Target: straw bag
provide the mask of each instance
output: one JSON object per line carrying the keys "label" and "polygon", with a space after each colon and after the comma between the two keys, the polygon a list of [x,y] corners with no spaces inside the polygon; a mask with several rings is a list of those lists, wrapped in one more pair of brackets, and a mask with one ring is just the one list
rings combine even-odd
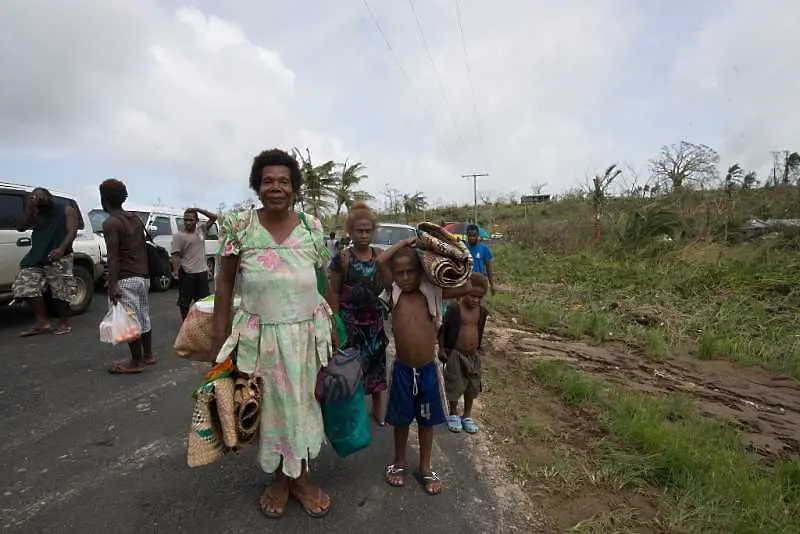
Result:
{"label": "straw bag", "polygon": [[[180,328],[173,347],[176,356],[194,361],[214,363],[218,354],[212,354],[213,318],[215,295],[210,295],[192,305]],[[241,305],[241,297],[233,297],[232,302],[232,312]]]}
{"label": "straw bag", "polygon": [[195,404],[193,412],[191,429],[188,442],[187,459],[189,467],[197,467],[211,464],[228,452],[243,444],[253,441],[257,435],[260,424],[262,394],[260,381],[256,378],[243,376],[236,372],[233,353],[223,362],[214,367],[206,376],[206,381],[194,392]]}
{"label": "straw bag", "polygon": [[195,304],[190,309],[180,328],[174,344],[174,353],[179,357],[195,361],[213,363],[217,355],[212,353],[213,313],[206,313],[200,310]]}
{"label": "straw bag", "polygon": [[188,440],[187,460],[189,467],[199,467],[213,463],[225,454],[226,449],[221,438],[221,429],[220,422],[214,409],[214,384],[204,384],[195,393],[196,400],[192,416],[191,428]]}

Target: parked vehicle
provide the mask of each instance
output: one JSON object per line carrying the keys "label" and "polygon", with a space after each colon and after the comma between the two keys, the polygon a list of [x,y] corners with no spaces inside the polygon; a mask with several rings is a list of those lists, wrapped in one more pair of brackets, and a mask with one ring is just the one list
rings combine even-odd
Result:
{"label": "parked vehicle", "polygon": [[404,224],[388,223],[379,223],[374,235],[372,246],[383,250],[387,249],[397,242],[416,236],[416,229],[412,226]]}
{"label": "parked vehicle", "polygon": [[[153,240],[154,244],[164,249],[169,256],[173,234],[183,230],[183,209],[168,208],[157,206],[139,206],[126,204],[124,209],[139,216]],[[216,267],[216,257],[218,242],[218,231],[216,223],[208,232],[205,244],[206,260],[208,266],[209,278],[213,280]],[[102,237],[102,224],[109,215],[101,209],[93,209],[89,213],[92,229],[101,243],[104,265],[107,259],[104,239]],[[151,287],[157,291],[165,291],[170,288],[173,281],[169,275],[163,275],[151,280]],[[208,221],[204,215],[198,215],[201,223]]]}
{"label": "parked vehicle", "polygon": [[[13,301],[12,286],[19,269],[19,263],[31,247],[31,230],[21,232],[16,229],[17,221],[24,214],[27,198],[35,187],[0,182],[0,303],[7,303]],[[76,294],[70,305],[73,314],[84,313],[93,299],[96,281],[102,280],[103,271],[101,250],[91,231],[86,230],[82,211],[76,199],[68,194],[51,190],[55,203],[63,206],[70,205],[76,210],[78,221],[78,234],[73,244],[74,270],[77,288]],[[45,299],[50,301],[49,294],[45,293]]]}

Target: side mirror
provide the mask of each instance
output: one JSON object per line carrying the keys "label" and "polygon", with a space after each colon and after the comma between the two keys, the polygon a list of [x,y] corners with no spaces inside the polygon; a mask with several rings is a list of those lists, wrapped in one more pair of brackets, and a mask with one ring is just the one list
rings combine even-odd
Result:
{"label": "side mirror", "polygon": [[146,228],[149,234],[154,235],[156,235],[158,231],[158,229],[156,226],[152,225],[148,225]]}

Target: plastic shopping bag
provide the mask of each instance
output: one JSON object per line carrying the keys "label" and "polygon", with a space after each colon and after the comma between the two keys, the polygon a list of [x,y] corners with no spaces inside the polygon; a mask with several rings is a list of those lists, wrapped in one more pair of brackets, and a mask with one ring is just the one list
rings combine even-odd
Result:
{"label": "plastic shopping bag", "polygon": [[141,326],[132,311],[128,310],[120,303],[115,303],[111,308],[101,322],[99,326],[99,335],[102,342],[114,345],[131,342],[137,340],[141,335]]}

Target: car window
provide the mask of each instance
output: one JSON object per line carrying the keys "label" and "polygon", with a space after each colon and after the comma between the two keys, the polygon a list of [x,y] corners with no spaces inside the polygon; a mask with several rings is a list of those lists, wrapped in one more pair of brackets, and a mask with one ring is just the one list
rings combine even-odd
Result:
{"label": "car window", "polygon": [[413,236],[415,233],[413,229],[399,227],[379,226],[376,230],[373,242],[375,244],[388,246]]}
{"label": "car window", "polygon": [[206,239],[211,240],[217,240],[218,238],[218,230],[217,223],[214,223],[208,231],[206,235]]}
{"label": "car window", "polygon": [[184,218],[182,217],[176,217],[176,224],[178,231],[184,231]]}
{"label": "car window", "polygon": [[158,216],[153,219],[152,224],[156,229],[154,233],[154,237],[157,236],[172,235],[172,230],[169,217]]}
{"label": "car window", "polygon": [[109,216],[107,212],[99,209],[92,209],[88,214],[89,221],[93,232],[97,233],[102,232],[103,228],[103,224]]}
{"label": "car window", "polygon": [[149,218],[149,212],[137,211],[131,211],[130,213],[137,215],[142,222],[142,224],[147,224],[147,222]]}
{"label": "car window", "polygon": [[0,193],[0,229],[5,230],[15,230],[18,220],[24,214],[24,196],[18,194]]}
{"label": "car window", "polygon": [[71,206],[75,211],[77,216],[78,228],[80,230],[84,229],[85,225],[82,214],[79,207],[76,202],[72,199],[68,199],[63,197],[54,196],[54,204],[64,207]]}

